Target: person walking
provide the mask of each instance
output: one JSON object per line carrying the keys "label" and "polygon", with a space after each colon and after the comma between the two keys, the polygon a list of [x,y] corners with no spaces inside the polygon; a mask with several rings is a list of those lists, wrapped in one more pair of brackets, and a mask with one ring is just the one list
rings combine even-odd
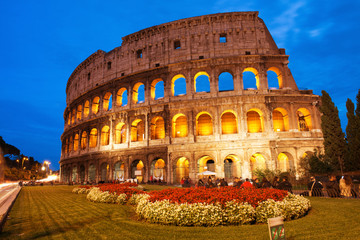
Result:
{"label": "person walking", "polygon": [[339,188],[340,186],[341,196],[346,197],[351,197],[352,195],[352,187],[353,185],[351,177],[347,175],[345,175],[340,179]]}
{"label": "person walking", "polygon": [[308,184],[308,190],[310,190],[309,192],[309,196],[324,196],[322,191],[323,187],[322,183],[316,180],[317,179],[313,176],[310,177],[310,182]]}

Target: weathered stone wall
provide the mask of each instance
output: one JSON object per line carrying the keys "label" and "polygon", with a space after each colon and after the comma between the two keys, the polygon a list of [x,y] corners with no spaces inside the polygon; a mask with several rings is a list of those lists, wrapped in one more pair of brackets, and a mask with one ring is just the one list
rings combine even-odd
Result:
{"label": "weathered stone wall", "polygon": [[[195,181],[199,172],[199,159],[208,155],[214,162],[216,171],[219,177],[224,177],[224,160],[229,156],[234,156],[238,165],[238,176],[251,177],[251,157],[255,154],[260,154],[265,158],[267,168],[279,169],[278,157],[281,152],[287,154],[292,170],[298,172],[298,163],[303,154],[323,147],[318,106],[320,98],[309,90],[298,90],[295,82],[288,67],[288,57],[283,49],[278,49],[265,25],[256,12],[211,14],[209,15],[180,20],[148,28],[124,37],[122,45],[107,53],[100,50],[93,54],[76,68],[68,80],[67,91],[67,106],[64,112],[65,125],[62,137],[63,146],[60,164],[63,181],[83,181],[89,178],[89,165],[96,166],[96,181],[100,181],[104,175],[102,166],[106,166],[106,180],[112,180],[116,162],[124,163],[124,177],[130,178],[133,170],[131,164],[138,159],[144,163],[143,177],[145,181],[149,180],[153,162],[160,158],[165,161],[165,181],[175,183],[178,160],[185,157],[189,162],[189,177]],[[196,132],[197,115],[203,112],[209,114],[212,120],[213,134],[206,136],[199,136]],[[221,115],[227,111],[232,111],[236,117],[237,133],[231,134],[222,134],[221,125]],[[180,113],[187,117],[188,133],[186,137],[177,138],[172,135],[174,117]],[[273,111],[280,108],[284,110],[289,127],[286,131],[274,132]],[[249,132],[247,113],[254,109],[260,113],[263,131],[254,133]],[[164,119],[165,138],[154,140],[151,136],[152,119],[159,116]],[[145,123],[144,141],[134,141],[130,139],[132,124],[137,118]],[[209,75],[210,92],[195,92],[196,76],[200,71]],[[233,76],[234,89],[230,91],[219,91],[219,74],[227,72]],[[174,96],[173,78],[180,73],[186,80],[186,95]],[[256,75],[258,83],[256,89],[244,89],[243,73],[247,71],[251,71]],[[74,139],[76,134],[81,137],[83,132],[87,132],[87,148],[81,149],[79,140],[77,151],[69,150],[69,142]],[[115,126],[119,123],[124,123],[126,127],[126,142],[115,145]],[[154,99],[151,93],[155,79],[161,79],[164,83],[164,98]],[[312,129],[300,132],[298,111],[304,108]],[[279,86],[276,90],[268,87],[267,70],[277,71]],[[141,103],[132,100],[139,83],[145,84],[145,101]],[[117,93],[122,87],[128,91],[128,104],[124,106],[117,103]],[[101,145],[101,129],[107,125],[110,129],[109,144]],[[89,133],[94,128],[98,131],[96,148],[89,147]],[[106,93],[112,94],[112,109],[108,110],[103,108]],[[98,114],[92,112],[91,105],[96,97],[100,98]],[[87,100],[90,104],[90,113],[86,117],[83,110]],[[73,117],[79,106],[83,109],[79,116]],[[220,42],[220,36],[226,36],[226,42]],[[180,49],[175,49],[175,42],[180,43]]]}

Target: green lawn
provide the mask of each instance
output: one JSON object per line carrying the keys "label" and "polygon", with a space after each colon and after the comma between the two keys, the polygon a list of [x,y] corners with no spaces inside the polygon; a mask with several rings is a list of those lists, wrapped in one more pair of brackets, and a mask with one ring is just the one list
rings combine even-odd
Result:
{"label": "green lawn", "polygon": [[[136,220],[132,207],[112,204],[93,203],[86,200],[86,196],[71,193],[72,186],[40,186],[36,187],[24,187],[21,192],[0,235],[0,239],[131,239],[154,239],[158,240],[165,239],[217,239],[269,239],[267,225],[230,226],[214,227],[183,227],[156,225]],[[360,199],[344,199],[310,198],[313,208],[306,217],[285,223],[286,239],[360,239]]]}

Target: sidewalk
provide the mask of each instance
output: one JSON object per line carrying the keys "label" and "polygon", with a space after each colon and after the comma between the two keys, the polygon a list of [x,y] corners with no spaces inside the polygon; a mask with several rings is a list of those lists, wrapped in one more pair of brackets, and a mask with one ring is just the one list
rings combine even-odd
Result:
{"label": "sidewalk", "polygon": [[21,187],[18,186],[13,189],[10,190],[10,191],[0,198],[0,231],[1,233],[4,224],[5,224],[7,216],[10,211],[12,206],[16,199],[18,195],[21,190]]}

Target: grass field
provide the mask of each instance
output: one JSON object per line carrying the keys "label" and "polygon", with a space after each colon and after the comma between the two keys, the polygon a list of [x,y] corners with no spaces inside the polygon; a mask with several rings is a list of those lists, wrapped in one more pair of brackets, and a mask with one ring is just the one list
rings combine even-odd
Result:
{"label": "grass field", "polygon": [[[21,192],[11,211],[8,219],[1,234],[0,239],[112,239],[150,239],[158,240],[165,239],[204,239],[208,240],[213,239],[219,240],[224,239],[269,239],[267,225],[228,226],[216,227],[187,227],[165,226],[138,221],[132,207],[112,204],[93,203],[86,200],[86,196],[71,193],[72,186],[42,186],[37,187],[24,187]],[[360,239],[360,199],[353,199],[310,198],[313,207],[309,214],[303,218],[285,223],[286,239]]]}

